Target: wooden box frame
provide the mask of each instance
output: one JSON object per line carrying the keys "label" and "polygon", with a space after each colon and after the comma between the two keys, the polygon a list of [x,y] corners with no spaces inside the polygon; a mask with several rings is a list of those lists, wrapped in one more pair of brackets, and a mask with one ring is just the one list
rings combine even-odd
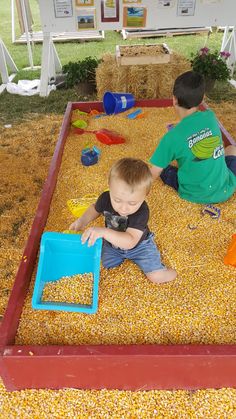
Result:
{"label": "wooden box frame", "polygon": [[[68,103],[59,137],[33,223],[19,267],[9,301],[1,327],[0,340],[0,370],[2,378],[7,390],[34,389],[46,388],[57,389],[67,387],[85,389],[104,389],[137,390],[164,389],[188,389],[236,387],[236,345],[202,345],[198,344],[180,345],[93,345],[70,346],[50,345],[45,346],[31,345],[13,345],[22,310],[36,260],[41,236],[45,226],[60,167],[64,147],[70,127],[71,112],[75,109],[86,111],[93,109],[103,111],[102,102],[82,102],[80,103]],[[173,105],[171,99],[163,100],[140,100],[134,104],[139,107],[164,107]],[[235,144],[233,139],[220,123],[224,144]]]}
{"label": "wooden box frame", "polygon": [[[167,45],[164,43],[161,44],[166,53],[162,53],[154,55],[124,56],[122,54],[122,49],[125,48],[133,48],[143,46],[143,45],[136,44],[132,45],[116,45],[116,60],[119,66],[120,65],[148,65],[153,64],[151,65],[169,63],[171,60],[171,52]],[[151,44],[146,44],[145,47],[150,47],[155,46],[157,45]]]}

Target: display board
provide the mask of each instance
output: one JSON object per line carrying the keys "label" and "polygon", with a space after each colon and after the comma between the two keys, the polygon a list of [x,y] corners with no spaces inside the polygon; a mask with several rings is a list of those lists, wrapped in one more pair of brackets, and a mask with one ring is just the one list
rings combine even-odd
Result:
{"label": "display board", "polygon": [[112,30],[126,28],[154,29],[165,28],[180,28],[210,26],[234,26],[236,22],[236,0],[38,0],[39,2],[42,26],[44,32],[70,32],[80,30],[89,30],[93,29],[100,30]]}

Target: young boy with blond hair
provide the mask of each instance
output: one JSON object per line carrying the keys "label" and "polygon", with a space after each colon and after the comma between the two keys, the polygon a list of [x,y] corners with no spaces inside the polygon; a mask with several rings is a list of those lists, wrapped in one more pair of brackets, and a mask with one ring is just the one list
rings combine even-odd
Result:
{"label": "young boy with blond hair", "polygon": [[[160,176],[163,182],[177,190],[180,197],[186,200],[197,203],[216,203],[225,201],[232,196],[236,188],[236,146],[230,145],[224,148],[220,127],[213,111],[209,109],[201,112],[198,108],[204,98],[205,84],[203,76],[191,71],[179,75],[174,84],[173,95],[173,104],[180,120],[178,124],[163,136],[155,151],[150,159],[152,166],[151,171],[154,179]],[[169,164],[175,160],[177,161],[178,168]]]}
{"label": "young boy with blond hair", "polygon": [[166,268],[162,263],[160,258],[160,254],[154,241],[154,235],[150,231],[148,227],[149,209],[145,199],[150,190],[152,182],[152,175],[147,164],[138,159],[128,158],[123,158],[115,163],[111,168],[108,181],[109,185],[109,190],[102,193],[97,200],[95,204],[91,205],[81,217],[71,224],[70,229],[75,231],[84,230],[89,223],[97,218],[102,214],[105,218],[105,227],[91,227],[85,230],[82,236],[82,243],[88,241],[88,245],[93,245],[99,237],[103,239],[102,261],[104,268],[112,268],[118,266],[126,259],[131,260],[138,265],[145,274],[148,279],[154,283],[161,283],[168,282],[176,278],[177,274],[175,270]]}

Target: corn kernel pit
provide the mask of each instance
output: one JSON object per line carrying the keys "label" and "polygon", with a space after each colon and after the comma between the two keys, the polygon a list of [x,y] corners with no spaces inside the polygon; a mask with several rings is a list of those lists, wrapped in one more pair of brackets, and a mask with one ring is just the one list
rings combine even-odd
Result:
{"label": "corn kernel pit", "polygon": [[[165,264],[176,269],[178,273],[177,279],[171,283],[157,286],[150,283],[135,265],[127,261],[119,267],[109,270],[101,268],[99,291],[99,311],[94,315],[61,312],[53,313],[31,310],[31,299],[34,282],[33,279],[22,315],[16,339],[17,344],[125,344],[142,344],[235,343],[236,339],[235,317],[236,312],[235,297],[235,275],[234,268],[223,264],[223,258],[235,225],[227,220],[234,220],[235,196],[225,203],[219,205],[222,215],[218,221],[207,216],[201,217],[202,206],[181,200],[174,191],[157,179],[147,199],[151,214],[149,226],[155,234],[155,238]],[[88,123],[88,129],[95,130],[101,128],[116,130],[127,139],[123,145],[107,146],[98,142],[94,134],[84,134],[79,136],[71,132],[67,139],[62,162],[45,231],[64,231],[74,219],[66,205],[67,200],[93,193],[100,193],[107,188],[107,177],[109,169],[115,160],[125,156],[133,156],[147,161],[157,145],[157,141],[165,132],[168,124],[177,122],[173,108],[142,108],[147,116],[141,120],[129,120],[126,116],[129,111],[116,115],[97,119],[86,116],[79,116]],[[82,166],[80,162],[81,152],[87,142],[96,145],[101,151],[101,157],[98,164],[88,167]],[[198,228],[193,231],[188,228],[189,223],[196,225],[200,221]],[[102,217],[95,221],[95,225],[103,225]],[[46,333],[41,324],[47,324]]]}
{"label": "corn kernel pit", "polygon": [[[146,419],[155,417],[160,418],[199,418],[210,419],[219,417],[233,419],[236,415],[236,389],[230,388],[200,390],[192,392],[179,390],[175,391],[124,391],[63,389],[58,391],[46,390],[28,390],[7,392],[0,379],[0,417],[25,418],[71,417],[100,419],[111,418],[141,418]],[[61,116],[55,115],[48,115],[40,120],[26,121],[9,131],[0,129],[3,144],[1,169],[4,181],[1,185],[2,222],[1,227],[1,255],[0,260],[1,272],[0,285],[1,289],[0,312],[2,316],[6,306],[10,290],[13,284],[14,277],[33,218],[40,192],[38,179],[44,180],[61,122]],[[235,105],[230,103],[222,103],[218,105],[211,104],[224,126],[234,135],[236,128],[234,115],[235,111]],[[221,277],[219,295],[224,289],[225,301],[230,297],[231,290],[225,291],[227,287],[227,278],[224,284]],[[24,222],[19,223],[18,234],[12,235],[12,224],[24,218]],[[47,325],[54,317],[49,315],[41,327]],[[208,293],[207,283],[202,293]],[[229,232],[225,231],[225,237],[227,242]],[[37,131],[37,141],[35,141],[35,131]],[[174,294],[169,293],[169,297],[174,298]],[[212,276],[212,288],[215,280]],[[220,249],[221,257],[224,249]],[[179,296],[181,292],[180,286],[178,292]],[[47,335],[44,342],[47,344]],[[199,317],[198,324],[202,321]],[[24,158],[27,152],[27,160]],[[23,144],[22,138],[26,139]],[[224,320],[224,329],[226,325]]]}

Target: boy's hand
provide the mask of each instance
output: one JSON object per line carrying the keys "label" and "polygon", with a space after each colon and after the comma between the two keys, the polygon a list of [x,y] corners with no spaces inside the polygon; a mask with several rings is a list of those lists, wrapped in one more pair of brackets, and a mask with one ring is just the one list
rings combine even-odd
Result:
{"label": "boy's hand", "polygon": [[92,228],[88,228],[82,235],[81,240],[83,244],[88,240],[88,246],[93,246],[98,238],[103,238],[105,233],[105,230],[107,229],[100,227],[90,227]]}
{"label": "boy's hand", "polygon": [[82,230],[83,228],[83,224],[80,218],[77,219],[77,220],[72,223],[69,227],[69,230],[78,231]]}

